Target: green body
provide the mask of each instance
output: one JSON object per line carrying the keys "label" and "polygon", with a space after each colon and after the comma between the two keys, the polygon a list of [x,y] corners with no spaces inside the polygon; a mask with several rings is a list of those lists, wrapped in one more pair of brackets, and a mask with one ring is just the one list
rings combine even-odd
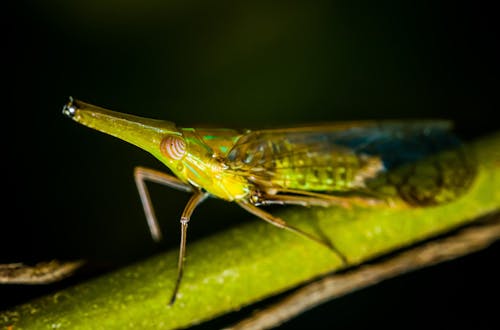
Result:
{"label": "green body", "polygon": [[[168,167],[178,179],[198,189],[204,190],[216,197],[229,201],[247,200],[255,204],[263,201],[251,198],[260,194],[273,195],[289,190],[299,195],[303,192],[317,192],[344,197],[355,196],[390,200],[394,205],[398,203],[421,206],[438,204],[452,200],[468,189],[475,175],[475,160],[461,149],[459,141],[450,132],[451,124],[445,121],[427,121],[405,122],[396,121],[343,123],[299,128],[254,131],[246,130],[177,128],[172,122],[147,119],[103,109],[78,101],[72,101],[65,108],[65,113],[80,123],[131,143],[151,153]],[[179,144],[181,152],[170,145]],[[175,157],[168,153],[172,147]]]}

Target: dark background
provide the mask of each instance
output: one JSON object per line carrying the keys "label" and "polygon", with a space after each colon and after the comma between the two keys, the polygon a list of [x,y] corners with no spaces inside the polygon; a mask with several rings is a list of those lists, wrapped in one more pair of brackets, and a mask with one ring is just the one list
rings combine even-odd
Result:
{"label": "dark background", "polygon": [[[69,95],[107,108],[143,116],[170,120],[181,126],[268,127],[341,120],[403,118],[449,118],[456,122],[458,131],[466,140],[498,130],[498,100],[496,16],[492,6],[479,2],[416,2],[288,1],[281,3],[265,1],[143,1],[140,5],[125,1],[47,1],[36,4],[20,1],[3,12],[3,70],[5,101],[2,106],[3,166],[3,215],[0,225],[0,262],[34,262],[53,259],[71,260],[85,258],[92,266],[72,279],[46,287],[0,286],[0,310],[178,245],[178,218],[188,196],[150,184],[156,210],[167,240],[158,246],[151,241],[131,173],[135,164],[162,169],[162,165],[151,156],[126,143],[78,125],[64,117],[60,112]],[[447,264],[410,274],[324,305],[283,326],[288,329],[307,326],[317,328],[382,326],[386,327],[463,326],[486,329],[498,323],[498,268],[499,244],[490,249]],[[192,241],[236,224],[235,220],[250,217],[233,205],[212,199],[197,210],[189,230]],[[200,326],[218,328],[240,317],[242,313]]]}

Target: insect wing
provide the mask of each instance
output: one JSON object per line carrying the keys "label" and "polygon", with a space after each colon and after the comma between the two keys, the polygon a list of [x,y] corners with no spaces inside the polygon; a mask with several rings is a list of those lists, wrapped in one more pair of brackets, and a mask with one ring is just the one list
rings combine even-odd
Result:
{"label": "insect wing", "polygon": [[[420,190],[413,187],[403,187],[410,179],[417,182],[420,176],[430,176],[434,183],[433,190],[444,187],[448,190],[467,186],[469,181],[450,183],[443,178],[452,176],[451,167],[463,168],[463,175],[469,175],[473,170],[467,157],[460,148],[461,142],[451,131],[452,124],[447,121],[423,121],[409,122],[387,121],[383,122],[344,123],[304,128],[254,131],[242,136],[230,151],[227,157],[230,169],[248,177],[257,184],[302,190],[335,192],[356,191],[374,193],[384,190],[389,194],[397,195],[414,204],[419,204],[421,198],[412,196],[412,193],[403,193],[403,190]],[[448,150],[458,150],[452,158],[436,160],[433,166],[417,173],[410,168],[420,161]]]}

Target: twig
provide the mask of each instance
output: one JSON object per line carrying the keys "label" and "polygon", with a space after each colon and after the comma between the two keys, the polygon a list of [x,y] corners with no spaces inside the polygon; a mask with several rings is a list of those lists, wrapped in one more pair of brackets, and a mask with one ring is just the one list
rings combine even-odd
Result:
{"label": "twig", "polygon": [[7,264],[0,264],[0,284],[46,284],[58,281],[72,274],[77,269],[83,265],[83,261],[60,262],[58,261],[54,260],[49,262],[41,262],[33,266],[28,266],[21,263]]}
{"label": "twig", "polygon": [[346,273],[332,275],[310,284],[298,290],[279,302],[266,308],[239,322],[228,329],[235,330],[248,330],[267,329],[275,327],[314,307],[333,299],[401,274],[456,258],[485,248],[500,238],[500,217],[497,213],[495,218],[458,231],[453,235],[438,239],[412,248],[380,262],[359,267]]}

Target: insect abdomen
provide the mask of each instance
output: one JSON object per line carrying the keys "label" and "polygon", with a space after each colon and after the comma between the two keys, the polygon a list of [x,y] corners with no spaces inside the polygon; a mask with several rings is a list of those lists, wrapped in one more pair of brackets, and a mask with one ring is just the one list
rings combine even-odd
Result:
{"label": "insect abdomen", "polygon": [[288,158],[276,162],[275,175],[270,181],[285,188],[316,191],[344,191],[362,187],[366,178],[373,176],[381,169],[381,165],[375,157],[362,157],[349,153],[332,153],[326,154],[314,154]]}
{"label": "insect abdomen", "polygon": [[257,183],[263,186],[271,186],[291,189],[313,191],[345,191],[364,186],[364,180],[374,176],[384,168],[379,158],[375,156],[359,155],[346,148],[328,145],[328,150],[321,148],[317,149],[298,143],[293,143],[286,139],[276,141],[268,141],[258,146],[249,144],[249,149],[241,148],[238,154],[232,154],[234,160],[241,168],[250,167],[255,172],[259,172]]}

